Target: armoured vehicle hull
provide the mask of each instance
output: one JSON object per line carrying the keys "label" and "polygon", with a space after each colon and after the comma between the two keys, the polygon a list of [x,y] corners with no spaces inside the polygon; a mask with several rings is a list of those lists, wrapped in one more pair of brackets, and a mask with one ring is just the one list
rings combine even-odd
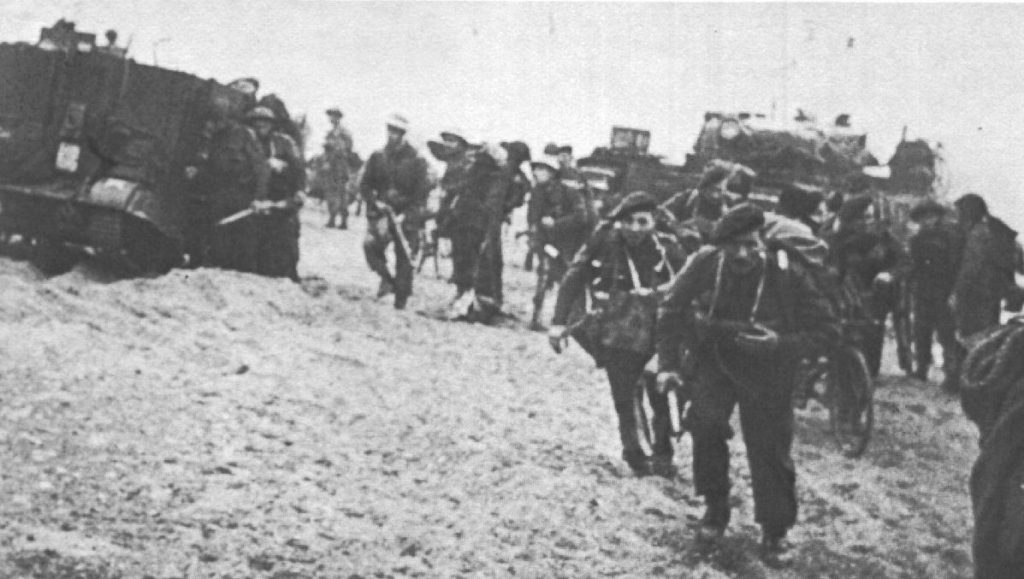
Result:
{"label": "armoured vehicle hull", "polygon": [[44,244],[70,244],[120,254],[145,269],[165,269],[181,262],[192,215],[188,214],[190,191],[187,167],[194,166],[204,146],[206,124],[214,97],[220,95],[241,107],[242,96],[210,80],[175,71],[141,64],[98,49],[85,41],[69,48],[42,44],[0,44],[0,227],[6,234],[17,234]]}

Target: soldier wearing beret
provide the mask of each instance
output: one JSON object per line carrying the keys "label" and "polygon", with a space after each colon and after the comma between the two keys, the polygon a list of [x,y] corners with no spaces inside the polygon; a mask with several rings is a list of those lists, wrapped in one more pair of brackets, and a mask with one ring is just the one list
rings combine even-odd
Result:
{"label": "soldier wearing beret", "polygon": [[[561,283],[548,337],[556,352],[560,352],[567,333],[566,327],[573,307],[581,302],[589,287],[593,301],[613,304],[621,292],[643,294],[650,298],[649,327],[643,340],[634,340],[624,335],[613,335],[617,327],[605,318],[597,335],[577,336],[599,366],[606,369],[618,418],[623,458],[636,475],[644,475],[651,471],[661,476],[674,476],[669,405],[666,393],[656,391],[654,376],[645,376],[644,368],[654,354],[653,334],[657,303],[655,288],[666,282],[684,265],[685,254],[673,235],[657,230],[657,200],[645,192],[635,192],[628,195],[598,227],[572,262]],[[646,424],[638,422],[644,415],[642,401],[645,389],[653,411],[653,440],[648,439]],[[641,440],[651,446],[653,456],[647,457]],[[637,348],[639,342],[646,342],[649,346]]]}
{"label": "soldier wearing beret", "polygon": [[730,520],[729,449],[726,441],[733,435],[728,421],[737,403],[752,479],[756,521],[762,528],[761,556],[771,566],[785,565],[790,554],[785,534],[796,521],[795,471],[791,456],[794,417],[790,399],[798,360],[815,355],[819,347],[839,337],[838,321],[828,301],[799,262],[783,252],[767,252],[759,231],[766,219],[759,208],[743,203],[726,212],[711,236],[714,244],[699,251],[675,279],[662,300],[658,314],[659,382],[679,381],[680,351],[688,350],[692,360],[692,401],[686,421],[693,438],[693,469],[696,492],[705,498],[706,508],[698,536],[703,542],[720,540]]}

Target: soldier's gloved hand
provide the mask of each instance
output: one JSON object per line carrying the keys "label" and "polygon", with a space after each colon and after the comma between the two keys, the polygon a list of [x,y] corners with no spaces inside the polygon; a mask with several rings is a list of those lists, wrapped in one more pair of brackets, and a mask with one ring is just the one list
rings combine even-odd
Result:
{"label": "soldier's gloved hand", "polygon": [[278,173],[282,172],[288,166],[287,162],[281,159],[275,157],[268,160],[270,167],[273,172]]}
{"label": "soldier's gloved hand", "polygon": [[681,388],[683,384],[680,374],[674,371],[662,371],[657,374],[656,383],[656,389],[658,394],[663,395],[672,390]]}
{"label": "soldier's gloved hand", "polygon": [[554,218],[550,216],[544,216],[540,221],[541,226],[548,229],[553,228],[555,224]]}
{"label": "soldier's gloved hand", "polygon": [[778,349],[779,343],[779,337],[778,332],[759,324],[754,326],[751,331],[746,331],[740,332],[735,336],[734,340],[738,347],[747,353],[754,354],[769,354],[774,352]]}
{"label": "soldier's gloved hand", "polygon": [[562,350],[568,345],[567,328],[561,325],[553,325],[549,328],[548,335],[548,340],[551,347],[557,354],[561,354]]}

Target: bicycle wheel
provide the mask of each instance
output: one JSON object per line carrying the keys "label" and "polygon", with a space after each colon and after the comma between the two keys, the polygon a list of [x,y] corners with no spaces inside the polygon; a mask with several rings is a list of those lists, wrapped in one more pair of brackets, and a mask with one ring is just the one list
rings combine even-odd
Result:
{"label": "bicycle wheel", "polygon": [[856,348],[848,345],[840,347],[830,359],[828,406],[832,431],[842,451],[847,457],[856,458],[863,454],[869,442],[873,425],[873,395],[874,385],[868,365],[862,352]]}
{"label": "bicycle wheel", "polygon": [[796,386],[793,391],[792,402],[794,408],[802,410],[806,409],[808,401],[812,399],[816,400],[823,406],[828,407],[827,398],[828,389],[827,384],[828,364],[820,360],[803,360],[797,370]]}

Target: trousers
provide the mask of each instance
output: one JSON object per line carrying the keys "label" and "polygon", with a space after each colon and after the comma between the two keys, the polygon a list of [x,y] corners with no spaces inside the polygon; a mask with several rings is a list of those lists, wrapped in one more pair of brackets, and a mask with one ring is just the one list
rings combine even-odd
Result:
{"label": "trousers", "polygon": [[[673,453],[671,418],[667,394],[656,393],[653,376],[645,375],[644,369],[651,356],[623,350],[609,349],[603,352],[603,362],[609,380],[614,407],[618,418],[619,433],[623,449],[622,456],[628,462],[640,460],[647,456],[642,444],[647,443],[654,455],[671,457]],[[643,399],[646,392],[653,414],[649,425],[643,405]]]}
{"label": "trousers", "polygon": [[[414,270],[412,262],[413,255],[407,255],[397,240],[387,217],[380,216],[368,219],[367,231],[363,245],[365,258],[370,269],[384,280],[393,284],[395,289],[395,305],[403,308],[413,290],[413,276]],[[410,253],[415,254],[419,246],[419,225],[405,221],[394,226],[401,228],[408,245]],[[389,269],[386,251],[391,244],[396,244],[395,253],[395,271],[393,275]]]}
{"label": "trousers", "polygon": [[[688,420],[693,442],[693,470],[696,493],[711,499],[728,497],[730,490],[729,468],[730,454],[727,441],[733,434],[729,421],[734,408],[739,405],[740,421],[752,481],[756,520],[763,528],[778,532],[786,530],[796,522],[797,500],[795,488],[795,468],[791,457],[794,423],[791,395],[793,379],[785,380],[785,373],[771,368],[748,374],[765,377],[759,384],[737,383],[718,368],[715,362],[704,359],[698,363]],[[737,360],[736,364],[743,364],[745,360]]]}

